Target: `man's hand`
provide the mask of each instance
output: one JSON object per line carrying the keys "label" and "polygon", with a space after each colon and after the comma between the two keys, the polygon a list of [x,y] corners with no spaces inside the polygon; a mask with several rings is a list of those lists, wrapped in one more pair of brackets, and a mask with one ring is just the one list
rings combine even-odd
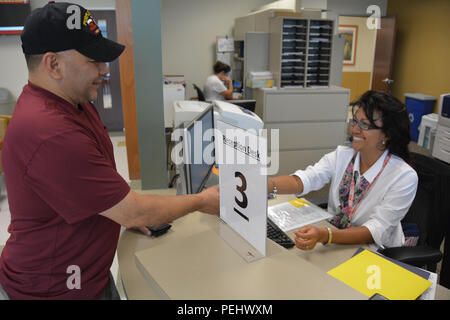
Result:
{"label": "man's hand", "polygon": [[218,186],[214,186],[212,187],[207,189],[198,194],[201,200],[200,208],[198,210],[204,213],[212,214],[216,214],[219,213],[220,201],[220,197],[219,188]]}

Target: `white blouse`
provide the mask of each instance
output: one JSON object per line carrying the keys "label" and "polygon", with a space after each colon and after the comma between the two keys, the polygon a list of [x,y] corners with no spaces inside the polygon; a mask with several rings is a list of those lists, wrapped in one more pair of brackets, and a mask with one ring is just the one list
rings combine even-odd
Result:
{"label": "white blouse", "polygon": [[[393,155],[384,170],[361,201],[351,221],[352,226],[364,226],[368,228],[378,248],[403,246],[405,240],[401,225],[401,221],[408,211],[415,197],[418,183],[418,176],[414,169],[405,162],[400,157]],[[319,190],[331,180],[328,202],[328,211],[336,215],[336,210],[339,206],[339,185],[347,167],[355,152],[353,148],[339,145],[335,151],[325,155],[322,159],[313,166],[309,166],[304,170],[298,170],[294,174],[302,180],[304,187],[303,195],[307,194],[312,191]],[[386,151],[363,175],[371,184],[380,171],[388,152]],[[354,170],[359,172],[360,156],[359,151],[355,160]]]}
{"label": "white blouse", "polygon": [[215,100],[224,101],[225,97],[220,93],[227,90],[227,88],[223,82],[215,75],[212,75],[207,78],[204,88],[205,101],[211,101]]}

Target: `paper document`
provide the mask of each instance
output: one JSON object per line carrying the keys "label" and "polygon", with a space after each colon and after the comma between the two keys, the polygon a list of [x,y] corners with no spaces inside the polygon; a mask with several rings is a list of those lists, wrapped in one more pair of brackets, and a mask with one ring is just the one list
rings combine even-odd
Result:
{"label": "paper document", "polygon": [[432,284],[432,282],[423,278],[416,274],[390,261],[379,255],[368,250],[363,250],[362,252],[354,256],[342,264],[327,273],[369,297],[373,296],[376,292],[391,300],[415,300],[427,290]]}
{"label": "paper document", "polygon": [[283,88],[289,89],[302,88],[304,87],[301,85],[284,85]]}
{"label": "paper document", "polygon": [[293,55],[298,56],[304,55],[304,53],[302,52],[286,52],[281,54],[283,55],[281,56],[289,56]]}
{"label": "paper document", "polygon": [[230,65],[231,65],[231,57],[232,57],[231,53],[227,52],[218,52],[217,55],[217,60],[227,64]]}
{"label": "paper document", "polygon": [[324,220],[332,218],[334,216],[321,208],[309,202],[303,198],[298,198],[298,199],[291,201],[268,207],[268,216],[285,232]]}
{"label": "paper document", "polygon": [[437,274],[432,272],[431,271],[430,276],[428,280],[433,283],[432,284],[418,299],[419,300],[435,300],[436,291],[437,281]]}
{"label": "paper document", "polygon": [[234,52],[234,39],[232,38],[217,38],[217,51],[220,52]]}
{"label": "paper document", "polygon": [[264,80],[273,79],[273,73],[269,71],[264,71],[258,72],[252,71],[248,73],[248,78],[254,80]]}

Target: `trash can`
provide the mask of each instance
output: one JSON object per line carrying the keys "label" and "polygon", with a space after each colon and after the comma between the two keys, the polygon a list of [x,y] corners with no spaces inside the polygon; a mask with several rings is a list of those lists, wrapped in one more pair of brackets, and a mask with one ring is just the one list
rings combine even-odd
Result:
{"label": "trash can", "polygon": [[0,88],[0,115],[12,115],[15,106],[15,102],[14,99],[8,90],[4,88]]}
{"label": "trash can", "polygon": [[432,152],[438,124],[438,114],[430,113],[422,117],[421,123],[419,128],[419,132],[418,145],[422,146],[422,147],[426,148]]}
{"label": "trash can", "polygon": [[411,124],[411,137],[413,141],[418,142],[419,132],[419,126],[421,122],[423,116],[429,114],[433,112],[433,108],[436,101],[436,97],[418,93],[413,94],[411,93],[405,93],[405,103],[409,116]]}

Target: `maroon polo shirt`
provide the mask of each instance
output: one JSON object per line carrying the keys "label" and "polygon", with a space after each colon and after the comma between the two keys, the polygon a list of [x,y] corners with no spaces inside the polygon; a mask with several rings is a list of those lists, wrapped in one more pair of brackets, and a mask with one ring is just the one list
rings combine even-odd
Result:
{"label": "maroon polo shirt", "polygon": [[[65,100],[28,82],[19,98],[5,136],[2,152],[2,157],[11,216],[11,223],[8,229],[10,236],[3,250],[0,260],[0,282],[11,299],[97,299],[107,286],[109,270],[113,260],[120,231],[120,225],[98,214],[121,202],[131,189],[116,170],[112,144],[95,108],[89,103],[76,108]],[[77,274],[78,269],[81,277],[76,278]],[[78,282],[81,288],[75,287]]]}

